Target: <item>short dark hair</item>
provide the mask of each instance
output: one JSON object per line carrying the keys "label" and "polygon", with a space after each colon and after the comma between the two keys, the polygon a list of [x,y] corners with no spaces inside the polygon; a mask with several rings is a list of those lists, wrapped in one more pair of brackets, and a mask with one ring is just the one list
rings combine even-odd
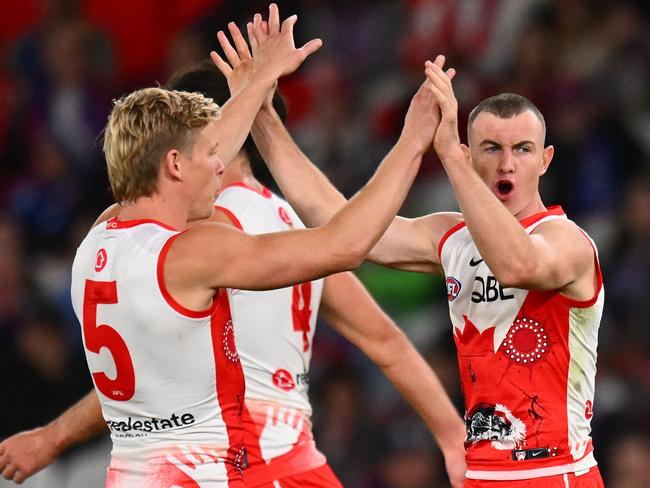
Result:
{"label": "short dark hair", "polygon": [[[198,92],[211,99],[220,106],[226,103],[230,96],[226,79],[212,61],[208,59],[174,74],[167,83],[165,87],[172,90],[191,92]],[[248,157],[254,175],[266,185],[272,185],[272,177],[252,138],[250,133],[242,148]],[[273,97],[273,106],[284,123],[286,121],[287,113],[286,105],[279,91],[277,89]]]}
{"label": "short dark hair", "polygon": [[469,114],[467,130],[469,135],[471,125],[480,113],[487,112],[497,116],[497,117],[507,119],[529,110],[536,116],[542,125],[543,133],[543,139],[545,139],[546,129],[545,119],[540,111],[530,100],[523,96],[512,93],[503,93],[485,99],[478,104]]}

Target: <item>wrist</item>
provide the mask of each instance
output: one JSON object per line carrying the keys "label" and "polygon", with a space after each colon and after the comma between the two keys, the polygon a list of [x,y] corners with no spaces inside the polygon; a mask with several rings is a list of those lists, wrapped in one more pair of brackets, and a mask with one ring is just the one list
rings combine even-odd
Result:
{"label": "wrist", "polygon": [[409,133],[402,132],[397,142],[395,147],[404,152],[409,156],[415,158],[421,158],[426,152],[429,146],[421,144],[415,137],[408,134]]}

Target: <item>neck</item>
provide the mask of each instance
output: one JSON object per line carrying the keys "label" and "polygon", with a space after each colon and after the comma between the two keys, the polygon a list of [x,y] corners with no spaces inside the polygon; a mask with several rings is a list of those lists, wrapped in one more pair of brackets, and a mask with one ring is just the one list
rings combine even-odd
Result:
{"label": "neck", "polygon": [[526,218],[539,213],[547,210],[540,197],[539,193],[536,193],[535,198],[530,202],[521,210],[519,212],[515,213],[515,217],[520,221]]}
{"label": "neck", "polygon": [[264,187],[254,176],[249,163],[241,157],[231,162],[222,177],[222,183],[224,187],[232,184],[241,182],[254,189],[260,192],[263,191]]}
{"label": "neck", "polygon": [[160,195],[156,194],[149,197],[141,197],[132,203],[124,204],[118,216],[118,220],[124,221],[145,219],[158,221],[178,230],[182,230],[187,227],[189,218],[189,212],[178,202],[167,199]]}

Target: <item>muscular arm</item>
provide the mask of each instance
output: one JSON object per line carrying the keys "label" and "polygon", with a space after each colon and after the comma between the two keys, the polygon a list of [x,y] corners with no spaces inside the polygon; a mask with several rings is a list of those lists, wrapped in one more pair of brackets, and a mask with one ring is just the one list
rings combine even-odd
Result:
{"label": "muscular arm", "polygon": [[497,279],[503,286],[529,289],[562,290],[575,299],[587,299],[594,295],[595,286],[593,249],[576,225],[567,221],[551,221],[542,224],[529,236],[516,218],[496,197],[470,165],[468,152],[459,142],[457,123],[457,102],[454,95],[451,82],[437,66],[430,64],[427,70],[427,76],[436,88],[437,97],[442,113],[442,119],[434,139],[434,144],[449,178],[468,228],[477,247]]}
{"label": "muscular arm", "polygon": [[382,310],[352,273],[340,273],[326,278],[320,312],[321,316],[340,333],[363,351],[383,372],[403,396],[419,414],[432,432],[446,459],[448,474],[454,487],[460,487],[464,478],[465,469],[463,444],[465,437],[465,426],[435,374],[405,335]]}
{"label": "muscular arm", "polygon": [[0,470],[5,478],[20,483],[53,462],[56,458],[73,446],[90,440],[107,430],[97,395],[94,390],[46,426],[16,434],[0,443]]}
{"label": "muscular arm", "polygon": [[[301,150],[294,141],[275,110],[269,104],[265,104],[256,119],[251,132],[258,148],[273,176],[289,202],[308,226],[318,226],[328,221],[346,203],[346,199],[320,170]],[[437,243],[444,233],[453,223],[449,224],[449,218],[432,215],[419,219],[410,219],[396,216],[386,231],[367,257],[372,262],[397,269],[433,273],[441,273],[436,250]]]}
{"label": "muscular arm", "polygon": [[435,108],[427,85],[423,84],[413,98],[399,139],[365,187],[359,192],[327,223],[321,227],[289,232],[250,236],[231,228],[212,223],[201,224],[182,233],[170,246],[164,273],[165,280],[173,296],[190,309],[204,308],[212,301],[212,292],[215,288],[226,287],[255,290],[276,288],[310,280],[358,266],[386,229],[401,206],[419,167],[424,151],[430,146]]}

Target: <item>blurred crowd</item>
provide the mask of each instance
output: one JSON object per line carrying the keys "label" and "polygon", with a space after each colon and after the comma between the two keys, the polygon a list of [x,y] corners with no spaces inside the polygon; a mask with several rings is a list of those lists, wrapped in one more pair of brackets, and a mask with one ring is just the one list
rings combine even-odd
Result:
{"label": "blurred crowd", "polygon": [[[546,204],[558,204],[598,242],[607,300],[600,333],[593,429],[596,456],[608,486],[622,488],[650,487],[650,18],[647,2],[630,0],[291,0],[278,2],[282,14],[298,13],[297,40],[322,37],[325,47],[280,85],[289,107],[289,128],[301,147],[348,196],[366,181],[398,136],[410,97],[423,79],[423,61],[443,52],[458,73],[454,82],[463,120],[480,99],[499,92],[512,91],[528,96],[547,117],[547,143],[555,145],[555,158],[541,186]],[[0,370],[6,376],[0,400],[0,438],[49,421],[91,388],[80,336],[69,298],[70,267],[76,248],[98,213],[112,203],[99,139],[113,99],[135,88],[164,83],[175,70],[204,59],[217,45],[215,33],[233,19],[240,25],[267,6],[261,1],[156,0],[29,0],[2,3],[0,38]],[[444,464],[427,429],[380,374],[359,352],[322,323],[315,341],[311,383],[317,442],[346,486],[362,488],[419,488],[445,485]],[[462,409],[453,341],[442,280],[365,265],[357,272],[382,305],[404,329],[439,374],[457,405]],[[407,216],[458,208],[436,155],[429,154],[402,213]],[[76,450],[58,463],[60,486],[103,486],[103,480],[77,482],[81,465],[107,465],[106,439]]]}

